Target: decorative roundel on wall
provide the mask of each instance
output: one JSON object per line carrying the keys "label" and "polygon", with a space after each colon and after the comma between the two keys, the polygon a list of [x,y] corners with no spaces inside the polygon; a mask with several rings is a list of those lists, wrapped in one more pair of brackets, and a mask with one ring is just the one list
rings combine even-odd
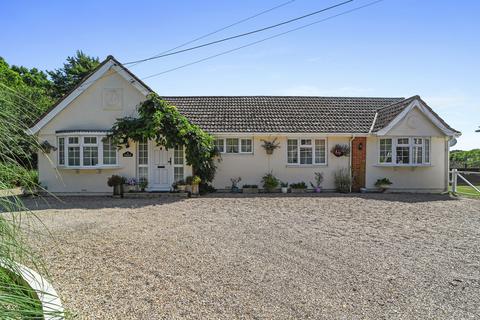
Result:
{"label": "decorative roundel on wall", "polygon": [[419,120],[417,116],[413,115],[412,115],[407,118],[407,126],[412,129],[416,129],[417,128],[419,124]]}
{"label": "decorative roundel on wall", "polygon": [[112,88],[107,88],[103,90],[103,108],[109,110],[115,110],[122,109],[123,107],[123,90],[120,88],[116,88],[110,89]]}

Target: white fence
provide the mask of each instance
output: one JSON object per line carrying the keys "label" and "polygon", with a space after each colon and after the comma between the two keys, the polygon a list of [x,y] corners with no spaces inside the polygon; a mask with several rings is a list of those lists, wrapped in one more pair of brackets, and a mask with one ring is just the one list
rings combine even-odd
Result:
{"label": "white fence", "polygon": [[[462,179],[466,184],[473,188],[476,192],[480,193],[480,189],[475,186],[469,181],[460,173],[459,173],[457,169],[453,169],[449,172],[451,173],[451,178],[452,192],[457,194],[458,190],[458,178]],[[462,173],[467,174],[473,174],[480,175],[480,172],[462,171]]]}

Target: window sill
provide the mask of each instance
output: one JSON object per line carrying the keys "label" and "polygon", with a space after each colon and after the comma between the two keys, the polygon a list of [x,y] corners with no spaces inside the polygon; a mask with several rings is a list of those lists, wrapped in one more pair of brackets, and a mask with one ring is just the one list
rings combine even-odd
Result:
{"label": "window sill", "polygon": [[433,165],[431,164],[376,164],[373,166],[380,167],[392,167],[396,168],[401,167],[430,167]]}
{"label": "window sill", "polygon": [[289,168],[310,168],[323,167],[327,167],[327,164],[287,164],[286,167]]}
{"label": "window sill", "polygon": [[58,165],[57,168],[57,169],[64,170],[102,170],[115,169],[119,169],[123,167],[116,165],[108,166],[104,165],[100,166],[62,166]]}

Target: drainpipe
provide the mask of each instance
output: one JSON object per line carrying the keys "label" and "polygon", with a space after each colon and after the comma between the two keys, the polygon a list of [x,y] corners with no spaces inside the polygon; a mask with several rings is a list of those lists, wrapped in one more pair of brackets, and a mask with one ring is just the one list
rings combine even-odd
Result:
{"label": "drainpipe", "polygon": [[[451,141],[452,137],[447,137],[445,140],[445,157],[444,161],[445,165],[445,171],[444,184],[445,182],[444,192],[448,192],[449,186],[449,169],[450,163],[449,159],[450,149],[450,139]],[[432,143],[430,143],[430,148],[432,145]]]}
{"label": "drainpipe", "polygon": [[349,141],[350,152],[349,161],[349,171],[351,179],[350,188],[350,194],[352,191],[353,176],[352,173],[352,164],[353,152],[352,143],[355,138],[355,134],[354,136],[353,134]]}

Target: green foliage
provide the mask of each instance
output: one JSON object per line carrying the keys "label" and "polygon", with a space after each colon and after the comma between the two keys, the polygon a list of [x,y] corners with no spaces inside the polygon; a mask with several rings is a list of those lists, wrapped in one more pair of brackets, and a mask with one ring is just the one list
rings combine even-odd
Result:
{"label": "green foliage", "polygon": [[75,56],[68,56],[62,68],[56,69],[52,71],[48,71],[52,81],[52,95],[55,99],[59,99],[72,90],[81,80],[95,69],[100,63],[98,57],[92,57],[87,55],[80,50],[77,50]]}
{"label": "green foliage", "polygon": [[313,188],[319,188],[321,185],[323,181],[324,177],[322,172],[315,172],[315,186],[311,181],[310,184],[312,187]]}
{"label": "green foliage", "polygon": [[289,185],[289,183],[287,182],[281,182],[280,184],[282,188],[287,188]]}
{"label": "green foliage", "polygon": [[185,181],[187,185],[199,185],[201,183],[201,179],[200,177],[195,175],[196,176],[189,176],[185,178]]}
{"label": "green foliage", "polygon": [[290,187],[293,189],[307,189],[307,185],[306,183],[302,181],[303,182],[294,183],[290,184]]}
{"label": "green foliage", "polygon": [[280,182],[273,174],[272,172],[266,174],[262,177],[263,187],[263,188],[270,192],[276,189],[278,186]]}
{"label": "green foliage", "polygon": [[376,183],[375,181],[375,186],[378,187],[389,185],[390,185],[394,184],[387,178],[380,178],[382,179],[377,179]]}
{"label": "green foliage", "polygon": [[199,176],[202,181],[209,182],[213,180],[216,169],[214,158],[217,154],[213,141],[213,137],[205,132],[197,126],[192,124],[186,117],[180,114],[176,107],[169,104],[154,93],[151,93],[144,102],[141,103],[138,109],[139,118],[126,117],[117,120],[112,128],[112,132],[110,136],[116,145],[127,145],[129,140],[140,141],[147,139],[153,140],[158,144],[170,149],[176,146],[185,146],[186,163],[192,166],[194,174]]}
{"label": "green foliage", "polygon": [[334,180],[337,192],[347,193],[350,192],[350,191],[352,180],[350,172],[348,169],[342,168],[344,169],[340,169],[334,173]]}
{"label": "green foliage", "polygon": [[258,185],[253,184],[249,185],[250,184],[246,184],[241,187],[243,188],[258,188]]}
{"label": "green foliage", "polygon": [[108,178],[107,183],[108,186],[112,187],[121,185],[125,183],[125,178],[121,176],[117,175],[112,175],[112,176]]}
{"label": "green foliage", "polygon": [[450,156],[451,168],[480,168],[480,149],[473,149],[468,151],[458,150],[454,150],[450,152]]}

